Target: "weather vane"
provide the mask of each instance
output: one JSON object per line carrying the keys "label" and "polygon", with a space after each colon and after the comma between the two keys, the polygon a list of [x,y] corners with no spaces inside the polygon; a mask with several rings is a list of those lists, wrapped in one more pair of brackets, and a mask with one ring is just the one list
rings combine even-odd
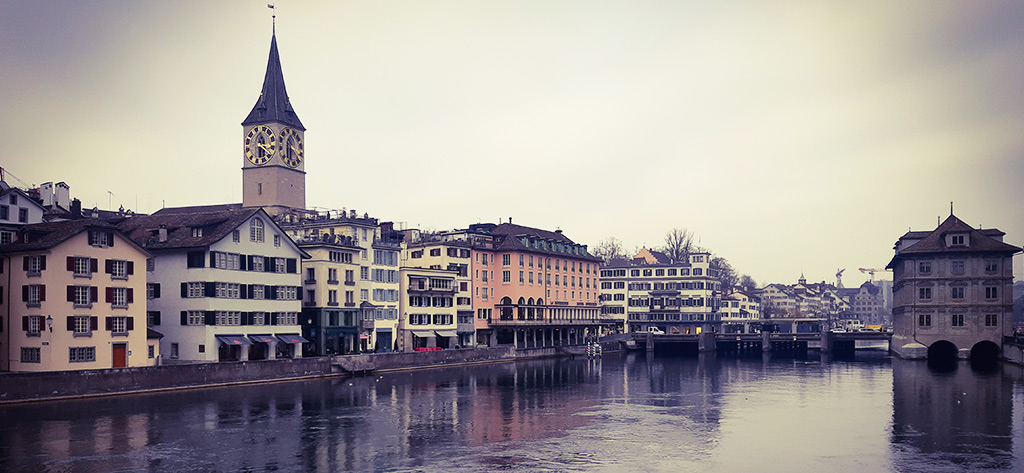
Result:
{"label": "weather vane", "polygon": [[276,33],[276,8],[275,4],[269,4],[268,2],[267,7],[272,10],[272,31],[275,35]]}

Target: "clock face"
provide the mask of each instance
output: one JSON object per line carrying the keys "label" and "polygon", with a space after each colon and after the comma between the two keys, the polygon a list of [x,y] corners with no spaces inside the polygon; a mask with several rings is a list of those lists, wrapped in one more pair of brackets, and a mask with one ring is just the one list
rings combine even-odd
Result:
{"label": "clock face", "polygon": [[282,130],[279,142],[279,147],[281,154],[281,160],[287,165],[294,168],[301,164],[303,157],[303,141],[300,133],[294,129],[290,128],[286,128]]}
{"label": "clock face", "polygon": [[273,131],[270,127],[263,125],[258,125],[250,130],[246,136],[244,146],[246,158],[255,165],[263,165],[270,161],[275,152],[277,144],[275,135]]}

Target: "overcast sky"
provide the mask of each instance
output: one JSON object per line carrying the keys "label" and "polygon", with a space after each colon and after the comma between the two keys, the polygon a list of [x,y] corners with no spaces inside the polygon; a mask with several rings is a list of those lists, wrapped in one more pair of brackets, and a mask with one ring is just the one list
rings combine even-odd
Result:
{"label": "overcast sky", "polygon": [[[412,227],[439,230],[514,218],[514,223],[548,229],[561,228],[572,240],[592,246],[613,235],[629,248],[661,245],[667,229],[684,227],[699,235],[701,243],[759,282],[833,281],[837,268],[846,268],[844,284],[857,285],[866,278],[856,268],[886,266],[895,241],[908,230],[930,230],[955,207],[955,214],[970,225],[1001,228],[1009,244],[1024,242],[1024,3],[988,1],[809,2],[376,0],[316,2],[278,1],[277,38],[290,99],[305,127],[307,205],[349,209]],[[243,121],[260,93],[270,43],[272,14],[264,1],[0,1],[0,143],[0,163],[14,186],[65,180],[86,208],[124,207],[147,213],[169,206],[240,202]],[[1014,272],[1020,279],[1024,266],[1018,256]]]}

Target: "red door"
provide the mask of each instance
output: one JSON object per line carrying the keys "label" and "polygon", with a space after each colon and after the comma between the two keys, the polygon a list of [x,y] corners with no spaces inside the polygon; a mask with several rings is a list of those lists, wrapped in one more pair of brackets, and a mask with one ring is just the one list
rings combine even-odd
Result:
{"label": "red door", "polygon": [[127,357],[127,349],[126,344],[113,344],[113,367],[116,368],[122,367],[126,367]]}

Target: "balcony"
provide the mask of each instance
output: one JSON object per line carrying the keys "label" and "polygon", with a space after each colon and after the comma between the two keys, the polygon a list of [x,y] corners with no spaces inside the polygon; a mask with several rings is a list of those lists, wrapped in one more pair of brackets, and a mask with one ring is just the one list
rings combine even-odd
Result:
{"label": "balcony", "polygon": [[371,330],[375,328],[375,321],[372,319],[363,319],[360,324],[361,328]]}

